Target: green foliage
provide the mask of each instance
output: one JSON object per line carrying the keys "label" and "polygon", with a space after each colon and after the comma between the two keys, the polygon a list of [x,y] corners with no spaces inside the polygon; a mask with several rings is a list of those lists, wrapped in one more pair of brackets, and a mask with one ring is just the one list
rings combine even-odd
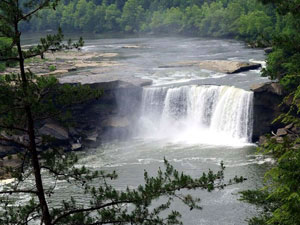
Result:
{"label": "green foliage", "polygon": [[275,138],[270,138],[268,142],[261,148],[265,154],[271,154],[274,158],[276,163],[265,175],[266,182],[263,188],[259,190],[249,191],[242,192],[242,200],[254,204],[262,209],[261,214],[257,217],[251,218],[249,224],[255,225],[259,224],[298,225],[300,220],[300,137],[299,137],[300,123],[300,36],[299,32],[300,28],[300,21],[299,0],[293,0],[289,1],[281,0],[276,1],[266,0],[261,1],[265,3],[271,3],[275,5],[278,12],[277,21],[283,18],[285,24],[283,29],[280,22],[277,23],[277,31],[272,40],[273,48],[273,52],[267,56],[267,65],[262,74],[273,79],[277,79],[284,88],[286,95],[282,103],[289,107],[287,112],[280,115],[274,122],[279,121],[285,124],[293,124],[294,130],[290,131],[290,134],[283,138],[282,143],[277,142]]}
{"label": "green foliage", "polygon": [[50,71],[52,72],[56,70],[56,66],[54,65],[50,65],[49,68]]}
{"label": "green foliage", "polygon": [[49,10],[40,12],[40,17],[34,17],[31,23],[26,25],[26,30],[30,29],[33,31],[51,29],[55,29],[59,26],[69,31],[84,31],[101,33],[106,32],[128,32],[132,33],[136,32],[177,33],[192,34],[201,36],[232,37],[242,38],[251,41],[260,41],[262,46],[270,44],[264,40],[271,40],[273,34],[293,29],[287,15],[279,15],[272,6],[265,6],[256,0],[212,0],[208,1],[184,0],[166,0],[162,1],[136,0],[120,0],[100,1],[74,0],[72,1],[62,1],[57,7],[56,11]]}
{"label": "green foliage", "polygon": [[141,24],[139,24],[143,21],[144,17],[144,10],[142,6],[140,5],[138,0],[129,0],[125,3],[120,21],[121,24],[124,28],[126,32],[135,32],[139,30],[141,26]]}
{"label": "green foliage", "polygon": [[[14,57],[16,54],[15,49],[13,49],[10,47],[12,43],[12,39],[5,37],[1,37],[1,34],[0,36],[0,57]],[[14,60],[9,60],[5,62],[0,62],[0,72],[5,70],[6,67],[15,65],[16,64],[12,61]]]}
{"label": "green foliage", "polygon": [[272,32],[273,26],[272,22],[272,18],[268,16],[265,12],[261,11],[256,11],[249,13],[246,15],[242,15],[240,19],[239,20],[239,34],[244,37],[250,37],[253,39],[258,39],[258,36],[270,39],[270,36],[269,36]]}

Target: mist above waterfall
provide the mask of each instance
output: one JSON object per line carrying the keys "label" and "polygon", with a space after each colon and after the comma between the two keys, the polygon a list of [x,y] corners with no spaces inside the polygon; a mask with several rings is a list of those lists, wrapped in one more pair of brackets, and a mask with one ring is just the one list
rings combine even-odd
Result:
{"label": "mist above waterfall", "polygon": [[233,87],[223,86],[186,86],[171,88],[166,87],[144,88],[140,116],[137,126],[138,135],[145,138],[165,139],[170,142],[181,142],[189,144],[228,145],[233,146],[246,144],[251,142],[252,128],[252,107],[253,93]]}

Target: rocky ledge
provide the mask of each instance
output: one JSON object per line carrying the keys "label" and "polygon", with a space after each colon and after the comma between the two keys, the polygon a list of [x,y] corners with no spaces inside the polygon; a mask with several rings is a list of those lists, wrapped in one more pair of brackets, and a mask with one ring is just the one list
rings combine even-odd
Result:
{"label": "rocky ledge", "polygon": [[251,89],[254,93],[253,119],[254,120],[253,131],[253,141],[258,141],[261,135],[268,133],[275,132],[280,128],[285,126],[279,122],[273,123],[274,120],[281,114],[288,110],[288,105],[281,104],[283,100],[284,96],[284,92],[282,88],[279,83],[273,82],[269,82],[265,83],[252,85]]}
{"label": "rocky ledge", "polygon": [[[97,75],[91,76],[76,75],[63,77],[59,79],[60,83],[68,83],[73,84],[80,83],[84,85],[88,85],[92,88],[100,89],[104,91],[99,99],[95,99],[81,104],[71,106],[69,109],[72,114],[72,127],[66,127],[54,119],[47,119],[38,124],[36,128],[37,134],[36,139],[38,150],[43,151],[50,146],[45,146],[42,142],[42,136],[47,136],[51,138],[51,146],[58,146],[67,151],[81,150],[85,147],[97,147],[102,143],[108,141],[127,138],[131,130],[130,128],[135,121],[142,95],[142,87],[151,84],[152,81],[133,77]],[[20,163],[17,159],[16,154],[22,151],[22,147],[17,144],[13,145],[4,141],[0,141],[0,178],[6,178],[10,176],[2,170],[5,166],[14,167],[18,166]],[[28,137],[15,135],[9,139],[13,138],[20,142],[28,141]]]}
{"label": "rocky ledge", "polygon": [[[62,51],[51,53],[44,53],[44,59],[42,59],[38,56],[26,61],[26,69],[30,69],[30,71],[37,75],[41,76],[50,75],[54,75],[59,76],[85,68],[100,68],[104,71],[110,70],[114,67],[123,65],[113,59],[118,56],[118,53],[104,53],[90,52],[70,50],[68,51]],[[0,72],[0,74],[11,73],[15,73],[19,72],[19,68],[15,67],[7,68],[5,72]]]}
{"label": "rocky ledge", "polygon": [[196,66],[202,69],[204,69],[218,72],[230,74],[237,73],[245,71],[257,69],[261,67],[261,64],[257,63],[243,62],[236,61],[220,60],[207,60],[203,61],[189,61],[173,63],[167,65],[163,65],[158,68],[172,68],[185,67],[189,67]]}

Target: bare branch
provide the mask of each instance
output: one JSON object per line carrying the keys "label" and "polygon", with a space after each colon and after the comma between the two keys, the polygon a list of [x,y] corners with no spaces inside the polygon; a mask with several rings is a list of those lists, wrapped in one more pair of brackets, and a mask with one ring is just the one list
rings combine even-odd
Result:
{"label": "bare branch", "polygon": [[11,194],[24,193],[37,194],[37,191],[31,190],[9,190],[7,191],[0,191],[0,195],[7,194]]}
{"label": "bare branch", "polygon": [[27,134],[28,130],[18,127],[12,126],[5,126],[0,124],[0,128],[10,130],[16,130],[24,132],[26,132]]}
{"label": "bare branch", "polygon": [[17,140],[13,139],[11,139],[2,135],[0,135],[0,141],[12,142],[17,144],[25,148],[28,148],[29,146]]}
{"label": "bare branch", "polygon": [[0,62],[14,61],[18,61],[21,59],[16,57],[15,57],[12,57],[8,58],[0,58]]}

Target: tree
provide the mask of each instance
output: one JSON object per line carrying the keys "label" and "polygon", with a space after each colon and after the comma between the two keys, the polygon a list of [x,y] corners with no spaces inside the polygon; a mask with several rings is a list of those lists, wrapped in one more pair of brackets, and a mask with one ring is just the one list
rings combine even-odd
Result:
{"label": "tree", "polygon": [[[10,48],[17,51],[17,55],[0,54],[0,62],[16,61],[20,69],[18,73],[1,76],[0,83],[0,141],[17,144],[22,150],[19,155],[22,162],[18,169],[6,168],[17,180],[0,191],[0,223],[8,225],[25,225],[35,222],[46,225],[67,225],[126,224],[179,224],[180,213],[173,211],[164,219],[160,213],[169,207],[174,198],[178,198],[191,209],[198,208],[200,199],[178,193],[182,189],[193,189],[198,188],[211,191],[215,188],[223,188],[227,185],[224,181],[224,167],[221,163],[221,170],[216,173],[210,171],[195,179],[187,175],[180,173],[165,160],[165,170],[159,170],[156,177],[150,177],[146,171],[144,175],[145,183],[136,189],[116,190],[107,180],[117,178],[115,173],[106,173],[102,171],[91,171],[84,167],[80,168],[76,167],[77,158],[75,154],[62,152],[58,147],[45,145],[51,141],[48,136],[40,136],[37,129],[38,122],[47,118],[60,115],[70,105],[100,96],[100,91],[91,90],[88,86],[59,85],[55,77],[39,77],[25,70],[25,60],[43,54],[48,51],[56,51],[64,48],[79,47],[83,44],[81,39],[79,43],[72,45],[69,41],[67,45],[62,44],[63,35],[60,30],[57,35],[50,35],[41,39],[41,43],[24,51],[21,45],[20,23],[27,22],[41,10],[47,8],[56,9],[59,0],[1,0],[0,5],[0,35],[12,39]],[[77,185],[83,195],[90,199],[85,205],[78,204],[74,198],[66,199],[59,204],[54,206],[49,203],[54,192],[58,179]],[[152,202],[162,196],[167,197],[167,201],[152,210],[148,209]],[[32,198],[24,204],[18,205],[14,200],[19,194],[28,195]],[[49,186],[45,186],[44,177],[53,181]],[[236,178],[227,184],[241,182],[243,178]],[[33,176],[33,183],[25,183]],[[98,186],[91,185],[92,180]]]}
{"label": "tree", "polygon": [[280,115],[275,121],[280,121],[285,124],[292,124],[294,133],[284,138],[283,142],[278,142],[274,139],[270,138],[268,142],[260,148],[266,154],[271,154],[277,163],[265,174],[266,182],[262,189],[254,190],[249,190],[242,193],[242,200],[252,203],[262,209],[261,214],[249,220],[249,224],[254,225],[265,224],[298,225],[300,220],[300,172],[300,149],[299,145],[300,141],[299,133],[300,127],[300,56],[300,37],[299,33],[300,23],[300,2],[297,0],[286,1],[282,0],[275,1],[267,0],[261,2],[274,4],[277,9],[280,18],[284,17],[292,27],[287,26],[287,30],[284,29],[273,36],[272,45],[273,43],[273,52],[267,56],[267,66],[263,74],[273,79],[278,79],[285,90],[286,95],[282,102],[289,107],[287,112]]}
{"label": "tree", "polygon": [[121,23],[125,31],[128,32],[138,31],[140,27],[140,23],[141,23],[144,16],[144,10],[137,0],[128,0],[125,4],[123,10],[123,12],[121,18]]}
{"label": "tree", "polygon": [[106,29],[114,31],[114,30],[118,30],[119,26],[119,20],[121,13],[120,11],[115,4],[112,4],[106,7],[105,16],[105,25]]}

